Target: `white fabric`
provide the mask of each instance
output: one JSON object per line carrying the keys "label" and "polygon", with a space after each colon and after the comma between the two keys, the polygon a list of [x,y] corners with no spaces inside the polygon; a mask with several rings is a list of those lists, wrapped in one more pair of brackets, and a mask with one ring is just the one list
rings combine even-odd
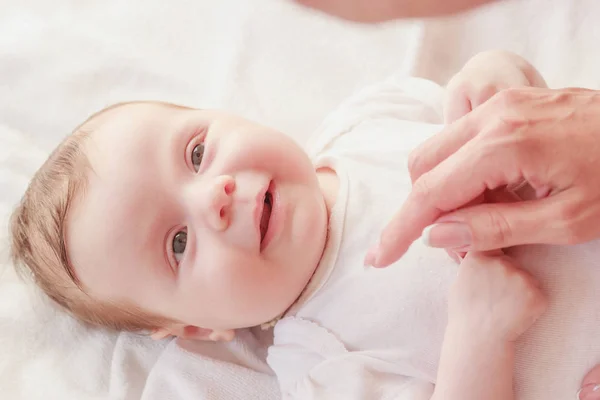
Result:
{"label": "white fabric", "polygon": [[[7,262],[6,219],[38,165],[59,140],[90,113],[112,102],[144,98],[167,100],[202,107],[222,107],[273,126],[303,142],[329,112],[353,91],[396,72],[413,73],[443,82],[477,51],[501,47],[521,53],[539,67],[551,85],[580,85],[599,88],[600,55],[598,51],[600,6],[597,0],[514,0],[454,19],[392,23],[371,27],[342,23],[301,10],[285,0],[182,0],[167,2],[159,0],[95,1],[0,0],[0,198],[2,270],[0,274],[0,393],[6,399],[140,399],[163,399],[176,396],[181,399],[248,398],[274,399],[280,397],[261,371],[264,365],[255,365],[241,349],[254,342],[245,336],[233,344],[198,348],[194,357],[168,341],[156,343],[134,335],[91,332],[60,313],[16,279]],[[581,356],[569,354],[559,366],[567,371]],[[257,390],[247,395],[241,389],[244,384]],[[538,374],[554,374],[543,369]],[[576,379],[567,378],[573,387]]]}
{"label": "white fabric", "polygon": [[[265,362],[267,346],[271,344],[271,332],[262,332],[258,329],[239,331],[235,342],[219,346],[207,342],[189,341],[172,341],[161,351],[161,355],[147,377],[142,400],[159,399],[229,399],[235,398],[258,400],[280,397],[278,386]],[[199,354],[204,355],[199,360]]]}
{"label": "white fabric", "polygon": [[[440,129],[442,88],[425,80],[414,79],[392,79],[368,89],[340,107],[327,121],[315,139],[316,165],[334,169],[340,178],[340,188],[330,221],[328,242],[323,259],[306,291],[275,328],[274,344],[269,350],[268,362],[278,376],[284,398],[295,399],[395,399],[426,400],[432,396],[447,317],[446,312],[447,293],[458,269],[444,251],[427,248],[420,241],[413,244],[405,256],[385,270],[363,267],[363,260],[369,246],[377,241],[380,232],[410,191],[411,183],[406,164],[410,150]],[[530,246],[514,249],[513,254],[541,283],[550,300],[549,310],[518,343],[516,375],[516,399],[571,398],[588,368],[600,359],[600,341],[597,336],[600,323],[600,307],[598,300],[600,241],[581,246],[564,247]]]}

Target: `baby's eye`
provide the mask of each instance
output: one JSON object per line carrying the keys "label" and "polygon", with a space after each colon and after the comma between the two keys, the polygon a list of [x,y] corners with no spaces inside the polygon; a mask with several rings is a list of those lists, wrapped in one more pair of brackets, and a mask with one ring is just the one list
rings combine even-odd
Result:
{"label": "baby's eye", "polygon": [[187,240],[187,232],[183,231],[179,231],[181,232],[177,232],[173,238],[172,246],[172,250],[175,258],[178,263],[180,262],[185,251]]}
{"label": "baby's eye", "polygon": [[201,164],[204,152],[205,147],[203,143],[200,143],[193,148],[191,158],[192,164],[194,168],[195,171],[198,172]]}

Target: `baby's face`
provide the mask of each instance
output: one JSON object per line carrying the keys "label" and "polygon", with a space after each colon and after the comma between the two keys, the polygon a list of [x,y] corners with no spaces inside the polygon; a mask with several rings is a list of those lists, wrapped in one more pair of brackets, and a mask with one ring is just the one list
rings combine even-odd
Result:
{"label": "baby's face", "polygon": [[232,329],[257,325],[275,317],[291,305],[305,287],[320,259],[326,238],[327,213],[314,169],[308,157],[290,138],[267,128],[221,112],[184,109],[158,104],[133,104],[109,111],[84,146],[92,167],[88,177],[89,184],[72,206],[67,223],[67,251],[78,277],[93,296],[107,300],[132,302],[145,310],[192,325],[212,329]]}

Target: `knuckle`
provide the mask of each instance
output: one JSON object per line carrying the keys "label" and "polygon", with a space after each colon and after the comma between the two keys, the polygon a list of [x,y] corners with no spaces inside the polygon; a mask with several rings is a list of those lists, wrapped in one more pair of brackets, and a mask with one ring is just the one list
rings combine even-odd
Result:
{"label": "knuckle", "polygon": [[417,148],[409,153],[408,160],[408,168],[412,179],[415,180],[414,179],[420,168],[421,160],[420,152],[419,152]]}
{"label": "knuckle", "polygon": [[488,135],[496,137],[509,137],[514,140],[522,140],[527,136],[523,135],[527,132],[527,129],[523,129],[529,125],[528,120],[520,116],[509,114],[501,114],[496,117],[494,122],[491,123],[487,133]]}
{"label": "knuckle", "polygon": [[488,233],[480,239],[484,243],[477,243],[478,241],[476,237],[474,237],[475,245],[490,245],[493,247],[504,247],[509,244],[513,233],[513,229],[510,223],[502,213],[495,211],[489,211],[483,220],[483,231]]}
{"label": "knuckle", "polygon": [[510,109],[514,107],[523,101],[526,96],[524,91],[518,88],[508,88],[498,92],[493,96],[498,105],[506,109]]}
{"label": "knuckle", "polygon": [[[484,141],[488,146],[482,146],[482,162],[486,160],[501,159],[508,168],[501,171],[505,179],[512,179],[516,180],[520,179],[522,170],[529,169],[532,164],[535,166],[543,150],[538,138],[532,135],[528,134],[528,122],[519,118],[509,117],[502,117],[492,124],[486,134],[487,136]],[[515,175],[505,175],[511,170]]]}
{"label": "knuckle", "polygon": [[433,189],[428,174],[424,174],[417,179],[414,184],[412,190],[412,194],[416,200],[420,202],[424,202],[430,198]]}

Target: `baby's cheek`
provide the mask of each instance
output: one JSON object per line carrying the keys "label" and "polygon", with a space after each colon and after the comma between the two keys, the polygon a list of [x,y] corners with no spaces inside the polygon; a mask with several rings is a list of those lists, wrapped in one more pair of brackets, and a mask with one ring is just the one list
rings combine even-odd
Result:
{"label": "baby's cheek", "polygon": [[229,296],[236,297],[241,297],[250,296],[263,284],[266,278],[262,272],[264,269],[259,260],[246,252],[239,252],[243,254],[236,254],[235,250],[231,250],[228,255],[221,260],[221,262],[213,264],[207,271],[206,276],[206,284],[211,286],[220,288],[221,291],[227,292]]}

